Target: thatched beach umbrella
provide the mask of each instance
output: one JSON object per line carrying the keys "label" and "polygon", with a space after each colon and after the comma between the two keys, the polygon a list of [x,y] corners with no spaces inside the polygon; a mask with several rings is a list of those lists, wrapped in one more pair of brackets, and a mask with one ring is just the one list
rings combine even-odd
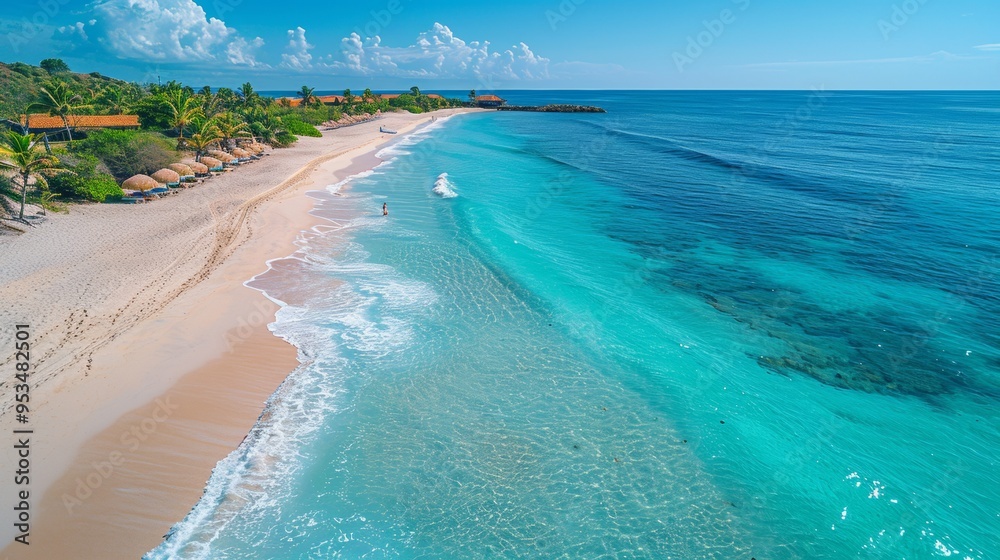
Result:
{"label": "thatched beach umbrella", "polygon": [[173,163],[168,166],[169,169],[175,172],[180,176],[181,180],[187,178],[191,178],[195,177],[195,172],[189,165],[182,163]]}
{"label": "thatched beach umbrella", "polygon": [[208,152],[210,156],[223,162],[228,163],[237,159],[230,154],[226,152],[219,150],[213,150]]}
{"label": "thatched beach umbrella", "polygon": [[170,186],[179,186],[180,182],[180,175],[176,172],[170,169],[165,168],[157,171],[150,176],[158,182]]}
{"label": "thatched beach umbrella", "polygon": [[157,188],[160,184],[156,180],[149,176],[141,174],[137,174],[125,180],[121,186],[123,190],[143,191],[144,192]]}
{"label": "thatched beach umbrella", "polygon": [[209,173],[209,169],[208,166],[202,163],[194,162],[186,162],[182,165],[185,165],[190,168],[195,175],[205,175]]}
{"label": "thatched beach umbrella", "polygon": [[221,171],[224,169],[224,165],[222,161],[213,157],[203,156],[201,159],[201,163],[208,167],[210,171]]}

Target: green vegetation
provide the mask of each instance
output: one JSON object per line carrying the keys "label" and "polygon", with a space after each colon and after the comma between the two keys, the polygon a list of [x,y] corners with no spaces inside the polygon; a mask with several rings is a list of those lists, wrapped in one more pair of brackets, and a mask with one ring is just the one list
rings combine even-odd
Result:
{"label": "green vegetation", "polygon": [[[90,104],[92,95],[112,85],[127,86],[126,82],[105,77],[99,74],[81,74],[65,71],[52,74],[43,68],[16,62],[10,64],[0,63],[0,118],[9,118],[16,121],[18,116],[24,114],[29,105],[40,100],[41,88],[52,81],[57,80],[64,82],[74,94],[82,95],[84,105]],[[92,107],[73,114],[96,114],[100,111]]]}
{"label": "green vegetation", "polygon": [[322,137],[322,133],[313,125],[302,121],[298,115],[294,113],[283,116],[282,121],[287,131],[292,134],[299,136],[316,137]]}
{"label": "green vegetation", "polygon": [[48,58],[50,59],[45,59],[40,62],[40,67],[47,71],[49,74],[53,74],[70,71],[69,67],[63,60],[55,58]]}
{"label": "green vegetation", "polygon": [[72,145],[72,134],[69,124],[68,117],[74,114],[79,114],[79,110],[89,107],[83,103],[83,97],[79,94],[73,93],[65,82],[54,80],[40,88],[40,100],[26,107],[28,112],[46,114],[60,117],[67,133],[70,145]]}
{"label": "green vegetation", "polygon": [[169,111],[169,122],[171,126],[175,128],[178,134],[178,145],[183,147],[184,139],[184,129],[189,125],[197,118],[204,114],[204,110],[196,96],[182,89],[178,89],[167,94],[162,102]]}
{"label": "green vegetation", "polygon": [[136,174],[150,174],[182,158],[174,149],[171,141],[161,135],[144,131],[102,130],[93,132],[85,139],[76,143],[70,153],[76,155],[90,156],[100,161],[115,179],[122,181]]}
{"label": "green vegetation", "polygon": [[[0,191],[21,200],[22,209],[6,209],[8,214],[23,216],[23,206],[29,198],[47,208],[53,207],[53,198],[101,202],[123,196],[118,183],[135,174],[151,174],[193,152],[197,160],[213,148],[231,149],[247,138],[281,148],[293,144],[299,136],[322,137],[316,126],[342,120],[344,116],[362,116],[401,110],[417,113],[467,105],[465,101],[426,95],[418,89],[387,99],[366,88],[359,96],[348,89],[337,103],[326,105],[315,93],[315,89],[304,85],[295,95],[301,102],[294,108],[287,98],[277,100],[259,95],[248,82],[236,89],[203,87],[197,90],[174,81],[163,84],[135,84],[109,78],[95,72],[89,74],[73,73],[64,61],[54,58],[43,60],[38,67],[22,63],[0,63],[0,121],[10,121],[13,133],[0,132],[0,165],[9,172],[0,174]],[[141,130],[74,130],[71,117],[82,115],[138,115]],[[61,119],[63,132],[49,131],[47,136],[19,134],[22,115],[30,113],[43,113]],[[61,138],[69,141],[66,146],[56,141]]]}
{"label": "green vegetation", "polygon": [[96,157],[84,154],[78,154],[65,157],[62,162],[71,165],[74,173],[61,174],[53,177],[48,181],[49,192],[64,199],[81,199],[96,202],[102,202],[120,199],[124,194],[115,177],[98,169],[101,162]]}
{"label": "green vegetation", "polygon": [[36,135],[27,135],[8,130],[0,138],[0,169],[5,169],[13,171],[15,176],[12,186],[20,191],[20,206],[17,219],[24,222],[24,208],[26,204],[28,192],[32,185],[32,179],[37,190],[47,190],[46,177],[63,171],[57,158],[44,152],[39,145],[41,138]]}

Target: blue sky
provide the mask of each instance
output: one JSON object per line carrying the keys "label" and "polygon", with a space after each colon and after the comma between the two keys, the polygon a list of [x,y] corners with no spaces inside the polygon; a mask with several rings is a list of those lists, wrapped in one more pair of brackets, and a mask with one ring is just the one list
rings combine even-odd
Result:
{"label": "blue sky", "polygon": [[97,71],[132,81],[178,80],[195,85],[232,86],[250,79],[261,90],[294,89],[304,84],[323,89],[363,88],[516,89],[586,88],[591,89],[1000,89],[1000,2],[989,0],[847,0],[828,2],[776,0],[640,1],[575,0],[509,1],[492,3],[402,0],[293,2],[246,0],[36,0],[0,6],[0,60],[35,63],[46,57],[62,57],[77,71]]}

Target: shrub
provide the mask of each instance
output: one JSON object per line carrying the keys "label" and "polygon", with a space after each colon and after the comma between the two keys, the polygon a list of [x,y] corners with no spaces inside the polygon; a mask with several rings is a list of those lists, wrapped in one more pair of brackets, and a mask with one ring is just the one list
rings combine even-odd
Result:
{"label": "shrub", "polygon": [[41,61],[39,66],[46,70],[49,74],[53,74],[63,72],[69,72],[70,68],[63,60],[55,58],[49,58]]}
{"label": "shrub", "polygon": [[89,155],[99,159],[115,177],[120,181],[137,174],[149,174],[165,167],[177,159],[169,140],[155,133],[131,131],[109,130],[101,130],[90,134],[87,138],[74,143],[75,154]]}
{"label": "shrub", "polygon": [[275,147],[287,147],[296,142],[297,140],[296,136],[286,131],[282,131],[277,134],[276,139]]}
{"label": "shrub", "polygon": [[302,107],[291,108],[278,105],[274,113],[284,121],[288,118],[314,125],[319,125],[327,121],[339,119],[342,114],[341,110],[333,106],[321,105],[317,105],[304,108]]}
{"label": "shrub", "polygon": [[139,116],[142,127],[148,129],[158,129],[162,130],[171,128],[169,111],[164,104],[164,97],[161,95],[150,95],[141,98],[131,108],[134,113]]}
{"label": "shrub", "polygon": [[300,120],[295,119],[293,115],[289,115],[282,118],[282,123],[287,132],[298,136],[317,137],[322,137],[322,134],[314,125],[303,122]]}
{"label": "shrub", "polygon": [[109,199],[119,199],[123,196],[123,192],[113,176],[98,169],[100,163],[95,156],[83,154],[75,154],[64,158],[63,162],[69,165],[72,173],[62,173],[51,177],[48,181],[49,190],[65,199],[84,199],[96,202],[103,202]]}
{"label": "shrub", "polygon": [[113,176],[105,174],[98,174],[88,177],[83,177],[69,173],[57,175],[49,180],[49,186],[52,192],[64,197],[89,200],[95,202],[104,202],[108,200],[122,199],[124,193]]}
{"label": "shrub", "polygon": [[11,70],[20,74],[27,77],[33,77],[34,75],[32,67],[24,63],[19,62],[15,62],[10,65]]}

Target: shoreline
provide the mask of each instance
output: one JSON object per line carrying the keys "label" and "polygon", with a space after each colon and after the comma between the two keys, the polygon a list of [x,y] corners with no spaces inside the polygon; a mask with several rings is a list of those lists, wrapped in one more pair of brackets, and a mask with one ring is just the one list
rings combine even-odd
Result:
{"label": "shoreline", "polygon": [[[103,343],[87,353],[77,351],[59,361],[34,391],[42,397],[35,411],[38,442],[33,441],[34,464],[40,467],[32,483],[31,547],[14,543],[11,522],[1,532],[9,558],[47,558],[70,557],[135,558],[157,546],[171,526],[183,519],[200,498],[213,467],[240,444],[261,414],[266,400],[299,363],[296,349],[267,330],[279,306],[245,283],[269,269],[268,261],[293,255],[301,232],[323,222],[310,213],[315,201],[308,193],[372,168],[379,163],[373,155],[384,146],[417,130],[434,117],[470,112],[456,109],[420,115],[390,115],[385,118],[401,131],[397,137],[358,127],[324,133],[321,153],[275,186],[264,189],[223,214],[212,229],[218,242],[184,268],[184,255],[200,248],[197,243],[168,265],[167,270],[195,275],[174,274],[178,292],[158,307],[142,308],[132,325],[103,333]],[[269,166],[280,161],[281,151],[253,165]],[[341,135],[347,146],[330,145]],[[242,169],[228,174],[238,180]],[[13,422],[8,410],[3,423]],[[213,217],[221,212],[210,206]]]}

